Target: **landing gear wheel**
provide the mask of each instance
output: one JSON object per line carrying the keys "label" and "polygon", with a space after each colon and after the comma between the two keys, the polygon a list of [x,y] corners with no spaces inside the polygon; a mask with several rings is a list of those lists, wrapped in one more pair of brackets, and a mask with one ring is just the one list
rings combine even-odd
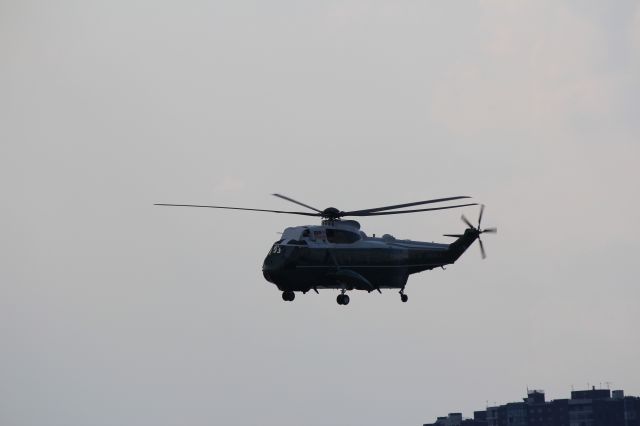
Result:
{"label": "landing gear wheel", "polygon": [[401,294],[401,300],[404,304],[405,303],[408,301],[408,296],[405,294]]}
{"label": "landing gear wheel", "polygon": [[295,294],[293,291],[287,290],[282,293],[282,299],[285,301],[293,301],[295,298]]}
{"label": "landing gear wheel", "polygon": [[336,299],[338,304],[341,305],[348,305],[350,300],[349,296],[345,294],[339,294]]}

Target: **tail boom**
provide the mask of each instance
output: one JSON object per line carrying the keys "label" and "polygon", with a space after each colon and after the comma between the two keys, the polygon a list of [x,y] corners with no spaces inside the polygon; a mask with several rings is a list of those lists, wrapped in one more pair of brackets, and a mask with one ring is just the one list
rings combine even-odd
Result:
{"label": "tail boom", "polygon": [[448,252],[449,259],[450,263],[454,263],[473,243],[478,238],[480,234],[478,230],[471,228],[467,228],[464,233],[455,241],[449,245]]}

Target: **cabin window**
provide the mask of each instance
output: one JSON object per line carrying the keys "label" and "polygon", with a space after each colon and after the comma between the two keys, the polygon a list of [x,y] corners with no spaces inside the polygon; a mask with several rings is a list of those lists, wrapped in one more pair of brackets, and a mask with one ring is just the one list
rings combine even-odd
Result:
{"label": "cabin window", "polygon": [[313,241],[317,241],[326,242],[326,237],[324,231],[321,229],[316,229],[315,231],[314,229],[311,237],[312,242]]}
{"label": "cabin window", "polygon": [[331,243],[338,244],[348,244],[353,243],[360,240],[360,235],[353,232],[337,229],[327,228],[326,231],[327,240]]}

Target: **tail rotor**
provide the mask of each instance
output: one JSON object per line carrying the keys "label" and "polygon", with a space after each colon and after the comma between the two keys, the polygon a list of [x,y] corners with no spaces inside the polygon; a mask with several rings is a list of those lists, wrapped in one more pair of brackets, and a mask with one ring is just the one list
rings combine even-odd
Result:
{"label": "tail rotor", "polygon": [[486,252],[482,241],[480,235],[484,233],[493,233],[493,234],[497,233],[497,228],[493,227],[486,228],[481,230],[481,223],[483,216],[485,206],[483,203],[480,208],[477,227],[474,227],[468,219],[463,215],[461,217],[462,221],[469,227],[467,228],[474,230],[478,235],[478,240],[481,253],[482,259],[486,259]]}

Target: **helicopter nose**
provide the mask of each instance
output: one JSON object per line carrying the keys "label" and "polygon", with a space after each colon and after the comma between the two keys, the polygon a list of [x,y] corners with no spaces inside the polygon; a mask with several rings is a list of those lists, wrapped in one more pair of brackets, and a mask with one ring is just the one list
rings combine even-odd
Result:
{"label": "helicopter nose", "polygon": [[276,283],[281,280],[282,270],[284,269],[282,265],[275,264],[269,264],[265,261],[262,270],[264,278],[268,281],[272,283]]}
{"label": "helicopter nose", "polygon": [[262,269],[265,279],[270,282],[275,283],[278,279],[281,273],[284,268],[284,257],[280,254],[275,254],[271,253],[265,258]]}
{"label": "helicopter nose", "polygon": [[283,266],[283,262],[282,257],[277,257],[274,255],[270,253],[265,259],[263,263],[263,270],[274,271],[280,270]]}

